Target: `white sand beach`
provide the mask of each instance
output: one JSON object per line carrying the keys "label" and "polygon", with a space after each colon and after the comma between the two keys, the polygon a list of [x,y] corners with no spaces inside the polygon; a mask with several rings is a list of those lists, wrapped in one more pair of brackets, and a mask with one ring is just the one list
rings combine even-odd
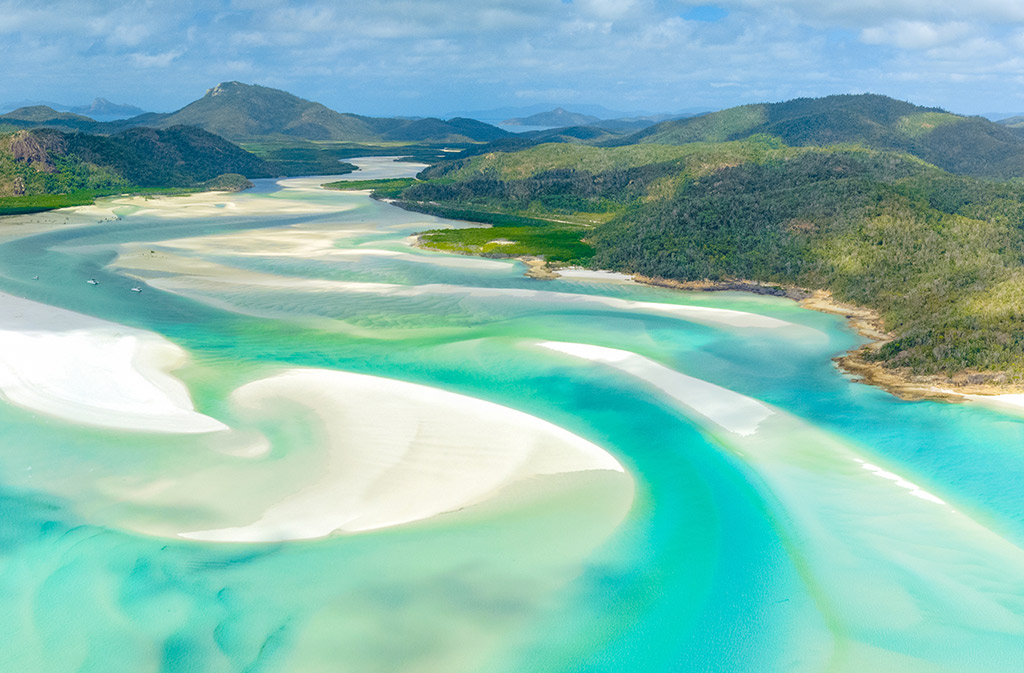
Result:
{"label": "white sand beach", "polygon": [[561,278],[597,281],[629,283],[634,283],[633,276],[634,275],[604,270],[593,270],[573,267],[556,270],[558,274]]}
{"label": "white sand beach", "polygon": [[1009,393],[1005,394],[988,395],[970,394],[963,394],[963,396],[969,400],[1005,411],[1009,411],[1019,413],[1024,413],[1024,394],[1018,393]]}
{"label": "white sand beach", "polygon": [[196,412],[185,384],[168,373],[185,362],[185,351],[158,335],[0,293],[0,396],[12,404],[68,421],[101,427],[165,433],[202,433],[225,429],[221,422]]}
{"label": "white sand beach", "polygon": [[[548,475],[602,471],[621,473],[622,480],[631,481],[619,463],[607,452],[576,435],[540,419],[500,405],[431,387],[378,377],[330,370],[295,369],[245,385],[234,392],[231,399],[242,411],[256,417],[274,413],[273,409],[300,407],[312,412],[323,429],[322,465],[298,491],[250,519],[229,527],[181,533],[182,538],[223,542],[251,542],[319,538],[337,531],[360,532],[421,520],[486,501],[519,482],[527,482]],[[228,486],[223,497],[231,498]]]}

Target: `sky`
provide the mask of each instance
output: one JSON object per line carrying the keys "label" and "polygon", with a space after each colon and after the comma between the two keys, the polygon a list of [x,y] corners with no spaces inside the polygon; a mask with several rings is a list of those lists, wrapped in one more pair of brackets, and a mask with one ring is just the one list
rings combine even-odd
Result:
{"label": "sky", "polygon": [[128,2],[83,0],[0,1],[0,102],[29,99],[81,105],[98,96],[155,111],[175,111],[220,82],[234,80],[284,89],[340,111],[374,115],[435,115],[508,106],[599,104],[616,111],[672,112],[840,93],[873,92],[961,113],[1024,112],[1024,0],[717,0],[507,0],[171,0]]}

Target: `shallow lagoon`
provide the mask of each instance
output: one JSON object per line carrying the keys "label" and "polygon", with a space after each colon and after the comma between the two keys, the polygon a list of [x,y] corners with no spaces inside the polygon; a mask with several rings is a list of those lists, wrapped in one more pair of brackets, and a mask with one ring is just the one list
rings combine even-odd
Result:
{"label": "shallow lagoon", "polygon": [[[802,310],[785,300],[736,294],[693,294],[584,277],[544,282],[523,277],[519,263],[451,256],[409,248],[407,236],[445,222],[372,201],[363,193],[325,192],[316,178],[263,183],[246,194],[156,200],[114,199],[71,216],[71,223],[0,244],[0,291],[157,334],[184,350],[189,361],[173,372],[189,389],[196,411],[231,427],[229,432],[181,435],[87,426],[13,404],[0,404],[0,593],[1,669],[25,671],[980,671],[1016,671],[1024,657],[1024,419],[970,404],[908,403],[843,378],[829,359],[859,342],[838,318]],[[374,417],[383,400],[351,399],[367,431],[343,440],[309,400],[274,398],[257,408],[239,403],[237,391],[295,369],[334,370],[426,386],[526,414],[605,451],[626,470],[572,470],[522,479],[452,512],[388,527],[310,539],[220,543],[183,538],[179,532],[238,528],[321,481],[332,445],[353,451],[402,443],[390,435],[374,445],[373,423],[392,432],[401,405]],[[506,457],[520,438],[505,425],[495,426],[492,446],[485,423],[473,440]],[[414,173],[415,165],[367,160],[367,173]]]}

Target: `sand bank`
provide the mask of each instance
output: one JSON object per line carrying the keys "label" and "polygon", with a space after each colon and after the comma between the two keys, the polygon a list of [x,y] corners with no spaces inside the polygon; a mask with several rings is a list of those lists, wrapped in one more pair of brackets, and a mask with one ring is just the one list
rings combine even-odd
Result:
{"label": "sand bank", "polygon": [[629,374],[654,386],[689,409],[696,412],[727,431],[743,436],[753,435],[761,423],[775,412],[760,402],[703,380],[682,374],[642,356],[628,351],[579,343],[553,342],[542,342],[538,346],[594,362],[601,363]]}
{"label": "sand bank", "polygon": [[[369,257],[392,258],[404,261],[454,268],[505,270],[510,268],[511,262],[480,258],[431,254],[420,254],[374,246],[389,241],[356,245],[343,245],[350,239],[381,233],[376,229],[368,229],[361,226],[325,226],[295,225],[286,227],[249,230],[199,237],[162,241],[159,247],[223,256],[282,258],[354,262]],[[146,247],[129,243],[121,248],[127,254]]]}
{"label": "sand bank", "polygon": [[808,328],[767,316],[728,309],[638,301],[604,296],[505,288],[470,287],[444,284],[412,285],[292,278],[267,274],[241,273],[236,276],[229,272],[215,278],[182,276],[171,278],[149,278],[144,281],[158,289],[185,294],[191,289],[215,289],[216,285],[229,286],[252,285],[302,291],[333,291],[403,297],[446,295],[498,299],[502,298],[543,303],[555,306],[577,306],[585,311],[601,308],[673,317],[694,322],[745,328],[776,329],[789,327],[811,332]]}
{"label": "sand bank", "polygon": [[183,364],[186,356],[180,348],[158,335],[0,293],[0,395],[11,404],[66,420],[93,426],[165,433],[201,433],[225,429],[221,422],[196,412],[185,384],[167,373]]}
{"label": "sand bank", "polygon": [[[957,659],[963,647],[951,655],[946,646],[970,633],[971,642],[984,642],[996,647],[1020,638],[1024,628],[1020,597],[1024,582],[1024,551],[981,521],[958,509],[922,478],[909,479],[900,467],[791,414],[729,390],[703,387],[633,353],[587,345],[545,342],[539,346],[619,369],[657,387],[694,414],[693,419],[715,434],[715,446],[726,448],[741,461],[749,483],[761,492],[801,568],[833,640],[833,654],[824,656],[830,670],[941,670],[932,663]],[[759,414],[757,424],[742,425],[750,414]],[[731,432],[715,432],[727,426]]]}
{"label": "sand bank", "polygon": [[[439,295],[451,295],[489,299],[508,299],[543,303],[563,307],[579,306],[583,310],[607,308],[629,312],[668,316],[695,322],[741,328],[775,329],[790,328],[806,332],[812,329],[769,316],[722,308],[630,300],[607,296],[511,288],[472,287],[443,284],[412,285],[299,278],[244,270],[171,252],[128,247],[110,266],[135,272],[131,274],[157,289],[187,295],[206,301],[202,294],[219,290],[224,291],[246,285],[294,291],[331,291],[404,297]],[[179,275],[166,278],[167,271]],[[222,302],[218,302],[220,308],[230,308]]]}
{"label": "sand bank", "polygon": [[313,412],[323,429],[325,455],[316,474],[296,493],[276,503],[252,519],[230,527],[182,533],[183,538],[227,542],[247,542],[318,538],[336,531],[355,532],[387,527],[424,519],[486,501],[516,483],[544,476],[599,470],[625,474],[621,465],[601,448],[557,426],[527,414],[492,403],[435,388],[373,376],[325,370],[296,369],[240,387],[231,398],[239,408],[257,417],[272,414],[274,409],[301,407]]}
{"label": "sand bank", "polygon": [[1019,413],[1024,413],[1024,394],[1020,393],[990,394],[984,394],[962,393],[946,389],[936,389],[940,392],[959,396],[970,401],[974,402],[997,409]]}
{"label": "sand bank", "polygon": [[573,267],[557,270],[558,275],[563,278],[600,281],[613,282],[626,282],[630,283],[635,282],[632,274],[627,274],[610,271],[598,270],[592,270]]}

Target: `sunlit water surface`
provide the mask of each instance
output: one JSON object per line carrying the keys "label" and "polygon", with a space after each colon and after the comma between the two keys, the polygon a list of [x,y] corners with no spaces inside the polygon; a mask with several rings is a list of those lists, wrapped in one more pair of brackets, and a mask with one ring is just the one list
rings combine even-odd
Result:
{"label": "sunlit water surface", "polygon": [[[260,182],[255,190],[217,199],[107,200],[108,216],[51,227],[0,244],[0,291],[162,335],[188,353],[188,362],[173,373],[187,385],[197,410],[232,430],[197,434],[158,433],[81,425],[12,404],[0,404],[0,670],[24,672],[366,672],[679,671],[1021,671],[1024,657],[1024,419],[978,406],[902,401],[844,378],[830,358],[860,343],[839,318],[803,310],[787,300],[730,293],[691,294],[593,278],[529,279],[518,262],[453,256],[410,248],[408,236],[423,229],[464,225],[410,213],[357,193],[322,191],[321,178]],[[610,453],[626,470],[532,477],[453,512],[387,527],[265,542],[189,539],[180,532],[241,528],[329,473],[325,446],[394,431],[405,420],[403,408],[343,397],[335,427],[301,397],[239,404],[242,387],[295,370],[338,370],[425,386],[514,409],[561,428]],[[515,431],[479,421],[472,442],[500,453],[520,440]],[[351,178],[410,175],[420,167],[376,158]],[[473,418],[436,431],[467,433]],[[357,421],[365,434],[343,434]]]}

